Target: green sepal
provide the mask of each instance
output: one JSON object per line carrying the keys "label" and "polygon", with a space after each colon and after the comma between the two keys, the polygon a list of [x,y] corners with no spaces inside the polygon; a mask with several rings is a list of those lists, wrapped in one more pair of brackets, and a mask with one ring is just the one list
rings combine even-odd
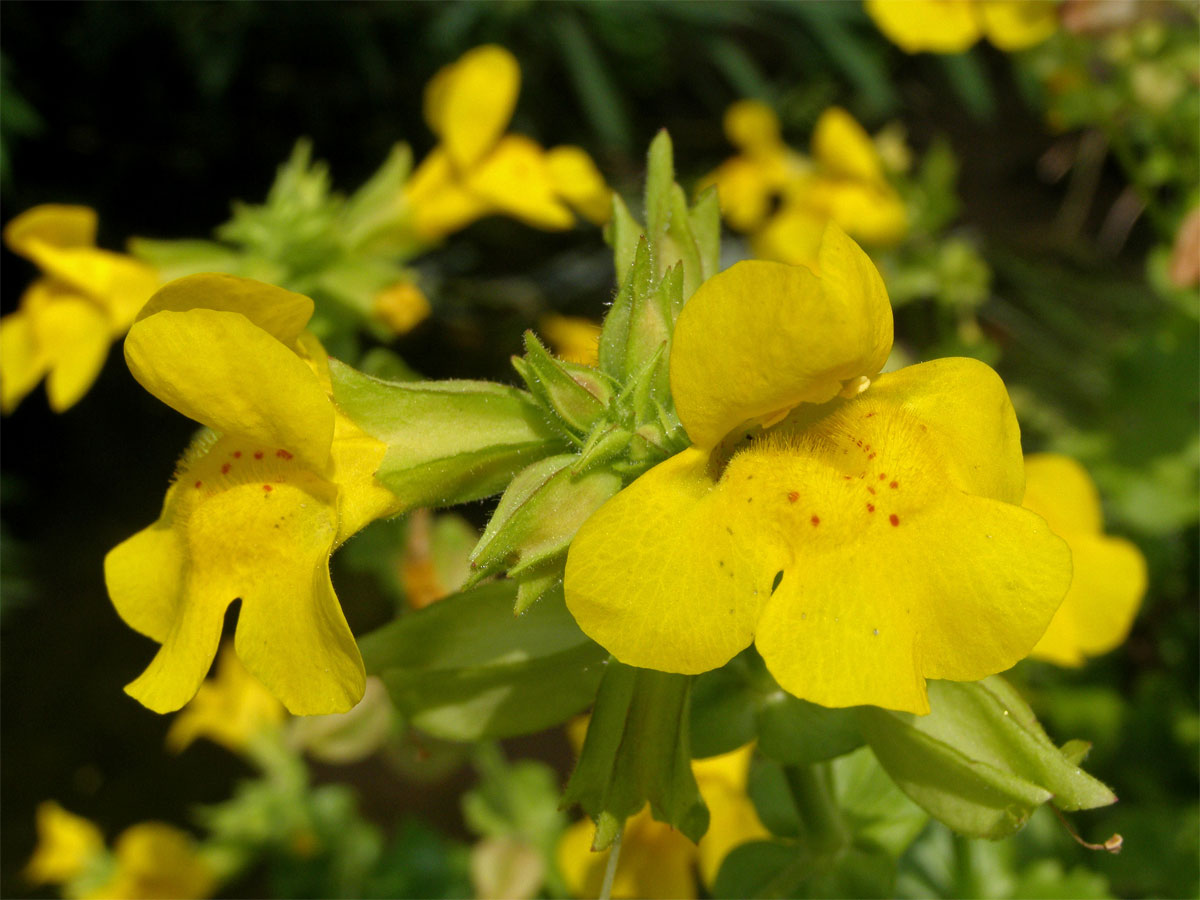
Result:
{"label": "green sepal", "polygon": [[571,470],[573,475],[579,475],[591,469],[611,462],[624,453],[633,438],[633,431],[614,424],[594,430],[573,462]]}
{"label": "green sepal", "polygon": [[599,851],[610,845],[622,823],[649,802],[653,817],[679,830],[693,841],[698,841],[708,829],[709,815],[692,772],[688,728],[688,705],[691,677],[630,667],[610,659],[598,692],[580,758],[564,792],[563,806],[577,803],[598,823],[593,849]]}
{"label": "green sepal", "polygon": [[605,228],[604,237],[613,250],[615,275],[618,283],[624,283],[634,260],[638,243],[644,232],[642,225],[635,219],[620,195],[613,192],[613,216]]}
{"label": "green sepal", "polygon": [[554,591],[561,591],[563,583],[565,559],[552,559],[523,571],[517,579],[517,595],[513,614],[520,615],[542,598]]}
{"label": "green sepal", "polygon": [[712,185],[701,192],[696,199],[689,213],[689,222],[697,247],[701,269],[701,283],[716,274],[720,266],[720,216],[719,201],[716,186]]}
{"label": "green sepal", "polygon": [[[403,202],[403,188],[411,173],[413,160],[411,148],[401,141],[393,146],[384,162],[371,178],[348,198],[343,209],[340,223],[344,241],[348,247],[354,250],[382,251],[411,240]],[[398,255],[411,256],[409,251]]]}
{"label": "green sepal", "polygon": [[633,261],[620,283],[620,288],[602,326],[598,350],[600,369],[619,383],[624,381],[628,373],[639,368],[641,362],[634,347],[645,344],[649,339],[645,332],[648,324],[654,332],[661,332],[662,326],[655,328],[655,319],[666,319],[662,316],[647,315],[646,305],[655,284],[653,255],[649,244],[643,236],[637,243]]}
{"label": "green sepal", "polygon": [[1085,773],[1050,741],[1028,706],[1005,680],[995,676],[973,684],[934,680],[928,683],[931,714],[921,717],[869,707],[859,708],[859,727],[881,763],[900,788],[937,819],[964,835],[997,839],[1020,830],[1037,806],[1053,799],[1056,806],[1066,810],[1088,809],[1115,803],[1116,797],[1106,786]]}
{"label": "green sepal", "polygon": [[666,129],[660,129],[650,144],[647,156],[647,171],[644,200],[647,233],[655,242],[659,235],[666,230],[671,214],[671,194],[674,182],[673,148],[671,139]]}
{"label": "green sepal", "polygon": [[471,741],[533,733],[558,724],[590,705],[604,670],[605,651],[580,632],[559,592],[553,592],[521,617],[513,616],[516,584],[501,580],[449,596],[422,610],[408,614],[359,640],[367,673],[381,676],[396,707],[419,729],[446,740]]}
{"label": "green sepal", "polygon": [[607,469],[596,468],[584,474],[574,475],[570,468],[577,458],[573,453],[543,459],[529,466],[516,476],[505,491],[483,535],[471,554],[472,582],[503,568],[515,577],[551,559],[563,556],[577,531],[598,507],[622,488],[622,478]]}
{"label": "green sepal", "polygon": [[240,274],[240,254],[226,245],[206,240],[157,240],[135,237],[128,241],[129,252],[156,269],[163,284],[188,275],[206,272],[226,272]]}
{"label": "green sepal", "polygon": [[552,356],[532,331],[526,331],[524,339],[526,353],[524,358],[513,358],[514,366],[534,395],[576,433],[586,435],[597,421],[603,416],[608,403],[615,393],[615,387],[605,375],[592,367],[560,360]]}
{"label": "green sepal", "polygon": [[678,264],[682,269],[682,291],[672,309],[671,318],[673,323],[682,307],[685,298],[691,296],[704,280],[699,248],[690,226],[690,220],[686,197],[681,187],[675,183],[670,194],[671,219],[667,231],[671,252],[662,251],[659,255],[659,268],[663,270]]}
{"label": "green sepal", "polygon": [[566,442],[551,426],[543,412],[528,394],[507,386],[482,381],[391,382],[369,377],[334,359],[329,360],[335,402],[364,431],[389,446],[375,478],[404,500],[408,508],[452,505],[492,495],[503,489],[517,472],[530,463],[566,448]]}

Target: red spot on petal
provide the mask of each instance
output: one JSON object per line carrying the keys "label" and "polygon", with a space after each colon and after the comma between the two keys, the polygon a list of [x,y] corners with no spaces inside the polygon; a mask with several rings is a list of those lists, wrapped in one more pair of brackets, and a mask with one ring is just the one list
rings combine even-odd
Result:
{"label": "red spot on petal", "polygon": [[811,516],[811,522],[814,527],[820,525],[820,518],[816,515]]}
{"label": "red spot on petal", "polygon": [[787,498],[789,502],[794,503],[798,501],[799,497],[799,493],[796,491],[792,491],[788,493]]}
{"label": "red spot on petal", "polygon": [[897,489],[898,487],[898,481],[894,480],[888,485],[892,489]]}
{"label": "red spot on petal", "polygon": [[927,426],[924,424],[920,424],[920,430],[924,432],[927,431]]}
{"label": "red spot on petal", "polygon": [[889,516],[889,520],[892,526],[899,526],[899,518],[897,514],[892,514]]}
{"label": "red spot on petal", "polygon": [[867,489],[870,494],[874,495],[876,492],[874,488],[868,485]]}
{"label": "red spot on petal", "polygon": [[196,481],[194,487],[198,489],[202,487],[202,482],[200,481]]}
{"label": "red spot on petal", "polygon": [[873,452],[868,455],[868,460],[873,459],[878,455],[874,452]]}
{"label": "red spot on petal", "polygon": [[224,463],[221,468],[221,474],[227,474],[231,469],[232,465],[229,463]]}
{"label": "red spot on petal", "polygon": [[843,479],[848,480],[850,480],[852,476],[848,475],[842,475]]}
{"label": "red spot on petal", "polygon": [[876,510],[874,504],[868,503],[866,506],[867,510],[872,513]]}
{"label": "red spot on petal", "polygon": [[235,458],[241,458],[242,454],[242,452],[240,451],[236,451],[231,455]]}
{"label": "red spot on petal", "polygon": [[876,412],[870,412],[865,415],[864,418],[869,418],[874,416]]}
{"label": "red spot on petal", "polygon": [[880,473],[879,476],[879,480],[886,480],[887,477],[885,473]]}
{"label": "red spot on petal", "polygon": [[275,456],[281,459],[288,460],[293,459],[293,454],[283,449],[277,450]]}
{"label": "red spot on petal", "polygon": [[[271,492],[273,489],[272,485],[268,484],[264,484],[263,487],[264,492]],[[893,515],[893,519],[895,518]]]}
{"label": "red spot on petal", "polygon": [[262,459],[264,455],[263,451],[256,451],[254,454],[254,458],[258,460]]}

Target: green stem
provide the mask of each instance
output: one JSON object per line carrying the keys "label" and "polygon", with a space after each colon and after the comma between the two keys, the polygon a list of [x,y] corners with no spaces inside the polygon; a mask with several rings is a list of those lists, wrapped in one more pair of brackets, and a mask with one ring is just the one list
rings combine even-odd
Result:
{"label": "green stem", "polygon": [[953,836],[954,844],[954,887],[955,895],[966,900],[984,896],[980,891],[974,863],[974,854],[970,839],[955,832]]}
{"label": "green stem", "polygon": [[617,832],[611,845],[601,890],[599,896],[599,900],[610,900],[614,880],[619,860],[623,832],[623,828]]}
{"label": "green stem", "polygon": [[814,853],[837,855],[850,844],[850,835],[832,793],[828,767],[824,765],[786,765],[784,772],[791,794],[805,828],[806,835]]}

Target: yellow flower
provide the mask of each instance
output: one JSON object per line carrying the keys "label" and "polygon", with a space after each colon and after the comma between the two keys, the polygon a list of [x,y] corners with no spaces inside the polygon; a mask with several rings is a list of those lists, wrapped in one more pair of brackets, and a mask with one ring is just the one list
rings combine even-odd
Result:
{"label": "yellow flower", "polygon": [[60,884],[70,881],[84,872],[94,860],[105,852],[103,836],[99,829],[89,820],[68,812],[52,800],[39,804],[36,814],[38,841],[34,854],[24,871],[25,879],[34,884]]}
{"label": "yellow flower", "polygon": [[929,52],[946,54],[963,53],[983,36],[1001,50],[1014,51],[1025,49],[1046,40],[1057,29],[1057,4],[1051,0],[865,0],[865,10],[888,38],[907,53]]}
{"label": "yellow flower", "polygon": [[18,310],[0,320],[0,411],[11,412],[45,375],[50,406],[55,412],[63,412],[83,397],[100,372],[112,341],[123,334],[159,282],[153,270],[130,257],[95,248],[96,213],[87,207],[44,205],[26,211],[11,221],[4,231],[4,240],[12,251],[33,261],[45,273],[23,294]]}
{"label": "yellow flower", "polygon": [[202,684],[194,697],[176,716],[166,736],[167,747],[174,753],[181,752],[198,738],[205,737],[236,753],[242,752],[255,737],[279,726],[285,718],[285,710],[277,699],[243,667],[231,647],[227,643],[218,654],[216,675]]}
{"label": "yellow flower", "polygon": [[527,137],[504,133],[514,110],[520,85],[520,65],[509,51],[494,44],[475,48],[438,72],[425,89],[425,119],[440,141],[413,174],[406,188],[406,199],[412,210],[415,231],[422,240],[435,241],[484,216],[499,213],[517,218],[535,227],[552,230],[569,228],[575,221],[569,205],[600,225],[608,219],[610,190],[589,156],[579,147],[560,147],[547,151]]}
{"label": "yellow flower", "polygon": [[551,313],[542,317],[539,323],[539,330],[562,360],[595,367],[598,363],[598,354],[600,326],[587,318],[564,316]]}
{"label": "yellow flower", "polygon": [[893,341],[891,309],[879,274],[860,248],[831,223],[812,268],[757,261],[742,262],[700,286],[678,318],[670,359],[671,392],[693,446],[650,470],[599,509],[582,527],[569,549],[565,578],[566,602],[582,629],[625,664],[693,674],[719,667],[754,641],[776,680],[791,694],[832,708],[865,704],[920,713],[928,712],[925,679],[975,680],[1008,668],[1031,651],[1066,593],[1071,577],[1069,549],[1038,516],[1020,507],[1024,486],[1017,421],[1003,383],[989,367],[971,359],[943,359],[880,375]]}
{"label": "yellow flower", "polygon": [[196,275],[169,283],[148,302],[126,340],[125,353],[131,372],[144,387],[176,410],[207,426],[182,458],[158,521],[114,548],[105,559],[106,583],[117,612],[131,627],[163,645],[149,666],[125,691],[156,712],[176,711],[195,695],[216,653],[227,606],[241,598],[234,648],[243,665],[295,714],[342,713],[361,699],[365,677],[361,658],[331,585],[328,564],[331,552],[368,522],[399,510],[399,500],[372,478],[387,447],[364,434],[331,401],[327,357],[316,339],[302,330],[314,311],[309,298],[261,283],[225,275]]}
{"label": "yellow flower", "polygon": [[[725,856],[738,845],[769,837],[745,791],[753,748],[751,744],[729,753],[692,762],[693,772],[710,813],[710,827],[697,846],[670,826],[653,819],[648,805],[625,823],[612,891],[613,898],[697,898],[696,867],[705,885],[711,888]],[[610,851],[595,853],[590,850],[595,828],[589,820],[583,820],[572,825],[562,836],[558,850],[558,863],[570,892],[577,897],[593,897],[599,894]]]}
{"label": "yellow flower", "polygon": [[147,822],[131,826],[117,838],[114,849],[116,869],[110,881],[84,894],[85,900],[195,900],[210,896],[216,886],[216,881],[209,867],[197,853],[194,842],[188,834],[165,823]]}
{"label": "yellow flower", "polygon": [[795,264],[806,264],[813,261],[827,222],[832,220],[855,239],[871,245],[884,246],[896,243],[904,237],[908,228],[907,211],[898,193],[886,179],[882,159],[868,134],[845,110],[833,106],[823,112],[815,127],[812,140],[813,170],[788,185],[780,211],[753,236],[752,246],[757,257]]}
{"label": "yellow flower", "polygon": [[1082,665],[1086,657],[1106,653],[1124,642],[1146,589],[1147,578],[1145,558],[1132,542],[1103,534],[1102,512],[1096,488],[1084,468],[1070,458],[1051,454],[1039,454],[1026,457],[1026,483],[1024,506],[1043,517],[1054,532],[1066,541],[1072,552],[1074,572],[1070,590],[1043,637],[1029,655],[1068,667]]}
{"label": "yellow flower", "polygon": [[403,335],[408,333],[429,316],[432,310],[427,298],[418,285],[409,281],[401,281],[378,293],[374,299],[374,315],[391,329],[396,335]]}

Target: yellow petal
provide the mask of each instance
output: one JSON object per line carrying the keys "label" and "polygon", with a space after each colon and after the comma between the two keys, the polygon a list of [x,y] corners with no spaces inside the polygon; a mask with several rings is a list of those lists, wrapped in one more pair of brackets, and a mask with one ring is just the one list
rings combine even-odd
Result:
{"label": "yellow petal", "polygon": [[285,345],[292,345],[303,332],[314,311],[314,302],[306,296],[256,280],[218,273],[203,273],[176,279],[163,286],[146,303],[137,317],[138,322],[162,311],[183,312],[200,309],[238,313]]}
{"label": "yellow petal", "polygon": [[539,320],[538,329],[561,359],[586,365],[596,366],[598,361],[598,347],[600,331],[599,324],[586,318],[566,316],[551,313],[544,316]]}
{"label": "yellow petal", "polygon": [[972,0],[865,0],[865,10],[882,32],[894,43],[906,52],[960,53],[970,48],[981,37],[981,24]]}
{"label": "yellow petal", "polygon": [[97,213],[89,207],[67,205],[45,204],[31,208],[12,219],[4,229],[4,241],[14,253],[29,257],[30,245],[37,243],[63,248],[94,246],[97,227]]}
{"label": "yellow petal", "polygon": [[792,203],[787,205],[751,237],[751,247],[755,258],[815,268],[822,237],[830,218],[829,214],[803,204]]}
{"label": "yellow petal", "polygon": [[757,161],[748,157],[736,157],[726,161],[707,178],[708,183],[716,184],[721,211],[730,227],[740,231],[750,231],[758,228],[770,209],[770,201],[775,188],[766,171]]}
{"label": "yellow petal", "polygon": [[1056,533],[1061,535],[1076,534],[1100,535],[1103,527],[1100,497],[1093,481],[1083,466],[1070,457],[1048,454],[1031,454],[1025,458],[1025,491],[1022,504],[1042,516]]}
{"label": "yellow petal", "polygon": [[38,308],[31,318],[35,339],[48,368],[47,391],[50,407],[56,412],[61,412],[71,407],[83,397],[99,375],[107,356],[111,338],[109,320],[97,306],[85,298],[59,294],[52,302]]}
{"label": "yellow petal", "polygon": [[691,447],[650,470],[610,500],[586,521],[570,545],[565,576],[567,606],[583,631],[627,665],[693,674],[719,667],[751,643],[761,602],[768,597],[779,550],[757,539],[753,519],[731,505],[725,492],[714,491],[707,452]]}
{"label": "yellow petal", "polygon": [[0,411],[6,414],[12,412],[24,397],[35,387],[47,370],[48,361],[38,346],[29,315],[21,309],[0,319]]}
{"label": "yellow petal", "polygon": [[132,374],[146,389],[175,410],[222,433],[235,434],[267,444],[272,450],[283,447],[320,472],[327,462],[333,431],[333,406],[312,370],[298,355],[239,313],[193,308],[187,312],[163,311],[134,324],[125,343],[125,356]]}
{"label": "yellow petal", "polygon": [[[696,898],[697,886],[693,870],[696,851],[690,840],[667,825],[653,820],[648,807],[626,821],[611,894],[612,898]],[[610,852],[595,853],[590,850],[595,829],[590,821],[585,820],[570,826],[560,840],[557,856],[560,871],[572,897],[588,898],[599,895]]]}
{"label": "yellow petal", "polygon": [[61,248],[38,241],[29,241],[26,252],[47,275],[85,296],[108,314],[113,335],[122,334],[158,286],[158,279],[154,270],[129,256],[89,247]]}
{"label": "yellow petal", "polygon": [[39,803],[36,814],[36,825],[38,841],[35,851],[24,871],[25,879],[34,884],[61,884],[71,880],[83,872],[94,857],[104,852],[104,840],[99,828],[87,819],[68,812],[52,800]]}
{"label": "yellow petal", "polygon": [[455,173],[445,150],[439,147],[430,153],[414,173],[406,188],[406,201],[410,205],[414,232],[423,241],[434,242],[463,228],[492,211],[491,205],[481,197],[467,191]]}
{"label": "yellow petal", "polygon": [[397,335],[406,334],[427,318],[432,311],[429,301],[418,285],[410,281],[400,281],[377,293],[373,299],[372,310],[373,315],[385,324]]}
{"label": "yellow petal", "polygon": [[885,183],[868,183],[839,180],[819,180],[812,185],[807,201],[826,211],[834,221],[856,239],[873,246],[890,246],[902,240],[908,232],[907,211],[898,193]]}
{"label": "yellow petal", "polygon": [[671,389],[680,418],[694,444],[710,448],[743,423],[777,417],[801,403],[822,403],[837,395],[845,385],[863,376],[874,376],[885,364],[892,343],[892,315],[885,288],[872,262],[840,229],[832,225],[825,230],[815,270],[762,261],[745,261],[706,281],[690,299],[678,319],[670,361]]}
{"label": "yellow petal", "polygon": [[591,157],[581,148],[574,146],[557,146],[546,152],[545,160],[556,192],[591,222],[601,226],[608,221],[612,210],[612,192]]}
{"label": "yellow petal", "polygon": [[125,540],[106,555],[104,563],[105,579],[109,595],[120,616],[130,627],[160,643],[165,642],[177,615],[183,584],[185,549],[180,536],[172,526],[169,512],[173,494],[182,489],[182,483],[177,483],[168,494],[163,514],[157,522]]}
{"label": "yellow petal", "polygon": [[203,683],[195,696],[174,719],[165,739],[168,749],[177,754],[201,736],[207,738],[234,752],[241,752],[259,735],[277,727],[286,718],[283,706],[262,684],[250,675],[238,659],[232,646],[224,645],[218,656],[215,677]]}
{"label": "yellow petal", "polygon": [[883,180],[883,167],[877,151],[869,135],[849,113],[838,107],[830,107],[821,114],[815,127],[812,140],[812,151],[818,166],[826,173],[835,177],[875,182]]}
{"label": "yellow petal", "polygon": [[331,448],[332,472],[330,478],[337,485],[338,529],[334,547],[338,546],[370,522],[400,512],[404,502],[373,477],[387,452],[387,445],[365,433],[341,412],[336,411],[335,434]]}
{"label": "yellow petal", "polygon": [[496,144],[512,116],[520,86],[520,70],[518,62],[508,50],[497,45],[486,45],[471,50],[436,75],[427,88],[425,100],[426,121],[441,140],[455,166],[463,171],[472,167]]}
{"label": "yellow petal", "polygon": [[740,149],[749,153],[754,153],[772,149],[781,144],[779,120],[772,108],[761,101],[747,99],[735,102],[728,107],[723,117],[723,129],[729,142]]}
{"label": "yellow petal", "polygon": [[770,835],[759,818],[752,802],[745,791],[753,748],[751,744],[737,750],[712,758],[693,761],[693,770],[701,793],[710,812],[710,827],[697,845],[701,873],[704,883],[711,888],[726,856],[736,847],[751,841],[768,839]]}
{"label": "yellow petal", "polygon": [[1071,589],[1047,631],[1030,655],[1064,666],[1082,665],[1086,656],[1100,655],[1120,645],[1127,635],[1147,587],[1146,561],[1136,546],[1125,540],[1101,535],[1102,521],[1098,494],[1087,472],[1073,459],[1048,453],[1027,456],[1025,506],[1044,517],[1052,529],[1066,540],[1072,551],[1074,572]]}
{"label": "yellow petal", "polygon": [[1042,42],[1051,36],[1058,27],[1058,15],[1057,4],[1043,0],[979,0],[979,11],[982,18],[983,30],[990,42],[1000,49],[1011,52],[1026,49]]}
{"label": "yellow petal", "polygon": [[212,872],[197,852],[194,840],[185,832],[164,823],[144,822],[127,828],[115,841],[116,872],[109,883],[87,894],[85,900],[196,900],[210,896],[217,886]]}
{"label": "yellow petal", "polygon": [[556,196],[555,184],[542,149],[535,141],[516,135],[508,135],[497,144],[494,150],[467,174],[465,181],[467,189],[481,197],[498,211],[541,229],[554,230],[569,228],[575,222],[572,213]]}

